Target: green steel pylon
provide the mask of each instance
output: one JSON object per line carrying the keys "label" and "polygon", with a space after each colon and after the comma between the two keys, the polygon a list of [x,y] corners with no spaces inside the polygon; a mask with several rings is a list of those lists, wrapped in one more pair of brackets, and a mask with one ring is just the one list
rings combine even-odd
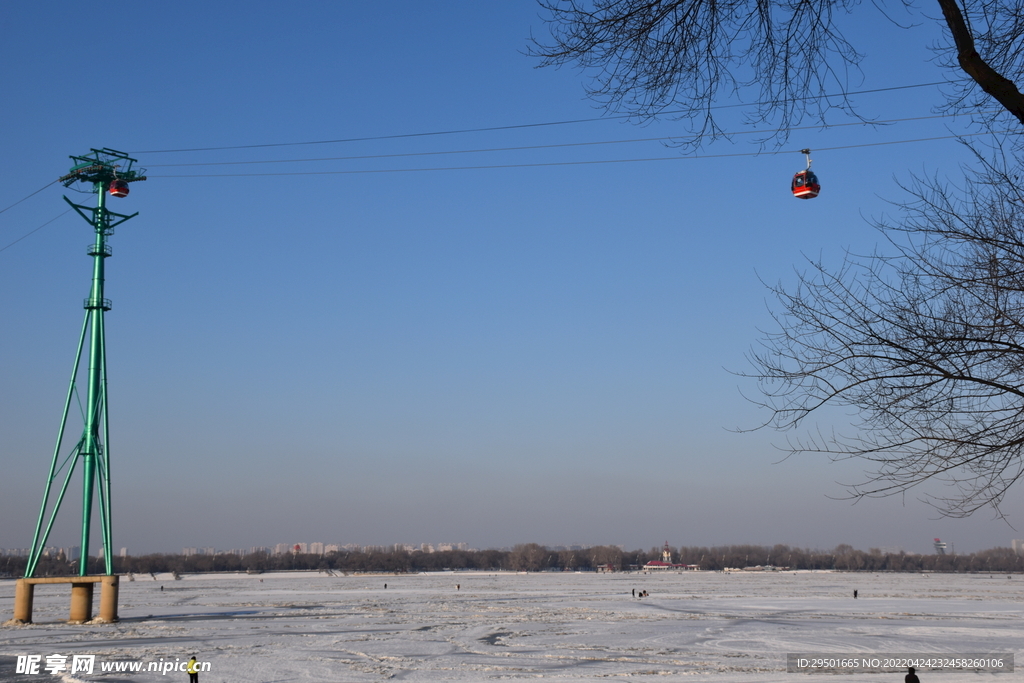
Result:
{"label": "green steel pylon", "polygon": [[[63,197],[94,229],[95,239],[86,252],[93,257],[93,275],[90,293],[84,304],[86,311],[59,431],[25,572],[26,579],[33,575],[76,467],[81,461],[83,476],[82,519],[79,576],[88,574],[88,554],[94,491],[98,488],[98,501],[106,574],[112,574],[111,513],[109,441],[109,429],[107,419],[107,386],[104,315],[112,306],[104,296],[104,264],[111,251],[106,242],[116,226],[135,216],[115,213],[106,208],[106,195],[125,197],[128,193],[128,183],[146,179],[142,172],[132,169],[136,161],[124,153],[105,148],[91,150],[91,154],[70,157],[75,165],[59,180],[66,188],[77,182],[90,183],[98,201],[95,208],[78,205]],[[88,368],[84,378],[87,386],[85,406],[81,406],[84,426],[81,438],[61,462],[61,449],[72,399],[78,396],[77,381],[86,334],[89,338]],[[59,492],[51,507],[50,500],[53,484],[66,467]],[[44,527],[48,509],[49,518]]]}

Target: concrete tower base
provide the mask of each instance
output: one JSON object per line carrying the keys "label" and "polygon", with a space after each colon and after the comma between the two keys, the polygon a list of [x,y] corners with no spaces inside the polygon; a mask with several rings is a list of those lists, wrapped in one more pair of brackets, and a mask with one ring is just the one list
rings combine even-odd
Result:
{"label": "concrete tower base", "polygon": [[[4,625],[28,624],[32,622],[33,601],[35,586],[39,584],[71,584],[71,597],[68,623],[76,624],[91,623],[113,623],[118,621],[117,609],[119,585],[119,576],[114,575],[98,576],[49,577],[41,578],[23,578],[16,581],[14,617]],[[92,618],[92,606],[95,583],[101,583],[100,613],[97,619]]]}

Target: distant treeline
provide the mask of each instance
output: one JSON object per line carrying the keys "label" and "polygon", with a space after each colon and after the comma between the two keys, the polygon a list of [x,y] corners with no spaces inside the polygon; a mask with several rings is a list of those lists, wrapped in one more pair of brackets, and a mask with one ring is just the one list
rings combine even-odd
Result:
{"label": "distant treeline", "polygon": [[[274,554],[260,552],[242,556],[234,554],[190,555],[157,554],[113,558],[114,573],[139,573],[176,572],[180,574],[219,571],[330,570],[336,572],[382,572],[401,573],[449,570],[596,571],[600,568],[610,568],[615,571],[640,571],[648,561],[663,559],[663,548],[627,551],[613,546],[596,546],[580,550],[553,550],[534,543],[514,546],[511,550],[454,550],[429,553],[402,549],[334,552],[324,555],[294,553]],[[693,547],[671,548],[672,563],[698,566],[703,570],[718,570],[762,565],[793,569],[828,569],[853,571],[1024,572],[1024,559],[1008,548],[996,548],[971,554],[927,555],[884,553],[877,549],[862,551],[843,544],[829,551],[794,548],[784,545],[772,546],[735,545],[718,547]],[[59,557],[42,557],[35,576],[76,574],[78,565]],[[0,576],[20,576],[24,573],[26,557],[0,556]],[[91,557],[90,573],[103,574],[103,563]]]}

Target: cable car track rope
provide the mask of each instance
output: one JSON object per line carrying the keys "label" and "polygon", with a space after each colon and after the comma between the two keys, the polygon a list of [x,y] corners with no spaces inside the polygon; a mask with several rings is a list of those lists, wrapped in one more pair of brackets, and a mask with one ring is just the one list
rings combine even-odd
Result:
{"label": "cable car track rope", "polygon": [[[458,150],[445,150],[439,151],[293,159],[266,159],[242,161],[196,162],[165,164],[150,164],[149,168],[245,165],[381,159],[394,158],[517,151],[652,142],[666,142],[683,139],[679,136],[661,136],[657,137],[606,141],[595,141]],[[787,151],[737,153],[722,155],[705,155],[656,158],[577,162],[558,162],[527,164],[514,164],[442,168],[350,171],[336,173],[374,173],[387,172],[456,170],[542,166],[632,162],[689,158],[693,159],[729,156],[751,156],[774,155],[793,152]],[[805,130],[819,130],[851,126],[882,125],[953,117],[953,113],[871,121],[858,121],[845,123],[785,128],[770,130],[749,130],[724,133],[725,137],[755,134],[767,134]],[[153,177],[221,177],[318,174],[315,172],[301,173],[261,174],[167,174]],[[1,210],[0,215],[58,182],[54,180]],[[885,143],[871,143],[863,146],[875,146],[881,144],[899,144],[906,141],[901,140]],[[952,135],[927,139],[947,139],[961,136]],[[850,149],[858,145],[849,145],[830,149]],[[394,138],[403,136],[382,136],[386,138]],[[529,126],[545,124],[525,124]],[[907,88],[920,86],[902,86]]]}
{"label": "cable car track rope", "polygon": [[[794,150],[760,151],[713,154],[698,154],[615,159],[563,161],[412,168],[226,173],[158,174],[150,177],[174,178],[261,177],[403,173],[572,166],[766,156],[794,153]],[[263,159],[244,161],[194,162],[149,165],[152,168],[223,166],[363,160],[522,151],[652,142],[685,142],[685,136],[661,136],[648,138],[454,150],[332,157],[289,159]],[[402,139],[480,132],[491,132],[626,119],[629,115],[557,121],[329,140],[141,151],[136,154],[151,154],[254,149]],[[724,138],[740,135],[766,135],[805,130],[823,130],[850,126],[883,125],[950,117],[954,114],[933,115],[882,120],[864,120],[844,123],[761,130],[747,130],[723,133]],[[918,138],[814,148],[817,151],[831,151],[953,139],[992,134],[988,131]],[[933,82],[793,99],[793,101],[860,95],[943,85],[946,82]],[[1,253],[65,215],[65,211],[1,248]],[[1,214],[42,192],[56,182],[50,182],[0,211]],[[719,105],[716,109],[756,106],[757,103]]]}
{"label": "cable car track rope", "polygon": [[[292,159],[266,159],[239,161],[201,162],[162,164],[149,164],[148,168],[194,167],[314,162],[397,158],[516,151],[652,142],[666,142],[683,140],[681,136],[663,136],[658,137],[603,141],[596,141],[472,149],[348,156]],[[751,134],[770,134],[803,130],[819,130],[851,126],[888,125],[896,123],[927,120],[952,117],[952,114],[935,115],[871,121],[860,121],[837,124],[796,127],[782,129],[729,132],[722,134],[726,137]],[[760,155],[770,155],[792,152],[788,150],[776,152],[743,153],[755,156]],[[182,177],[180,176],[161,176],[165,177]]]}
{"label": "cable car track rope", "polygon": [[42,187],[10,205],[0,211],[0,215],[1,214],[23,202],[35,195],[38,194],[52,185],[59,181],[55,179]]}
{"label": "cable car track rope", "polygon": [[74,210],[72,209],[67,209],[60,214],[49,220],[10,243],[0,249],[0,253],[4,251],[55,221]]}
{"label": "cable car track rope", "polygon": [[[463,134],[477,132],[488,132],[543,127],[626,119],[633,118],[632,115],[614,115],[580,119],[449,130],[326,140],[205,147],[153,150],[141,150],[133,153],[140,154],[153,154],[216,151],[345,143]],[[810,96],[780,100],[779,103],[845,97],[943,85],[950,85],[947,81],[925,83],[832,94]],[[765,103],[753,102],[721,105],[710,108],[716,110],[743,107],[755,107]],[[682,112],[676,111],[667,111],[659,113],[665,116]]]}
{"label": "cable car track rope", "polygon": [[[792,150],[772,152],[744,152],[721,154],[642,158],[614,160],[602,160],[493,165],[402,169],[357,170],[333,171],[318,171],[267,173],[152,175],[148,177],[178,178],[243,177],[365,174],[494,169],[606,164],[690,160],[758,156],[771,156],[792,153]],[[994,132],[990,131],[953,135],[826,147],[816,147],[814,151],[831,151],[962,138],[971,136],[995,134],[1009,134],[1016,131],[1007,130]],[[0,249],[1,253],[70,212],[69,209],[18,238]],[[54,184],[50,183],[11,206],[13,206]]]}
{"label": "cable car track rope", "polygon": [[[743,157],[774,156],[793,153],[798,150],[787,150],[774,152],[743,152],[701,155],[679,155],[667,157],[654,157],[623,159],[526,163],[416,168],[336,170],[332,171],[295,171],[256,173],[190,174],[150,174],[149,178],[196,178],[237,177],[277,177],[292,176],[369,174],[501,169],[591,165],[664,161],[677,161]],[[953,139],[982,135],[992,135],[991,131],[879,142],[824,147],[816,146],[815,151],[832,151]],[[997,131],[995,134],[1005,134],[1013,131]]]}

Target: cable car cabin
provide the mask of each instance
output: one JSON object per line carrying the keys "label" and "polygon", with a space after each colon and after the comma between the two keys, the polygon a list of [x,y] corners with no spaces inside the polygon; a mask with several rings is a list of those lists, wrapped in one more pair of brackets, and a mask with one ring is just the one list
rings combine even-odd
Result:
{"label": "cable car cabin", "polygon": [[795,174],[792,181],[791,188],[794,196],[798,198],[809,199],[817,197],[820,191],[820,184],[815,174],[808,169]]}
{"label": "cable car cabin", "polygon": [[129,189],[127,181],[119,179],[112,181],[109,190],[110,194],[116,197],[126,197],[129,193]]}

